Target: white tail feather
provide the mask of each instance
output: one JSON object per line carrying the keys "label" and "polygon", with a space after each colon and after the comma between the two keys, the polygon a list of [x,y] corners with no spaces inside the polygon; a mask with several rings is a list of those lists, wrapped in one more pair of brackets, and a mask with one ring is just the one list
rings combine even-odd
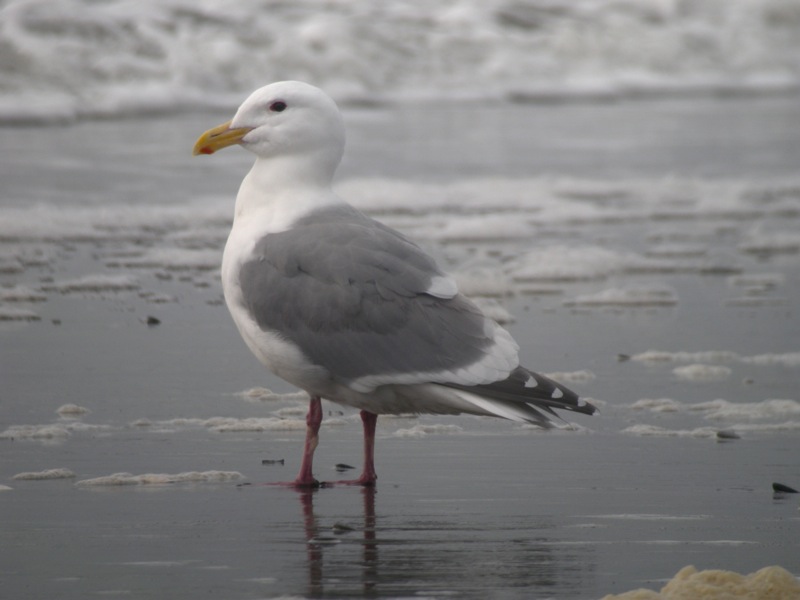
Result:
{"label": "white tail feather", "polygon": [[514,406],[499,402],[474,394],[460,390],[454,390],[460,398],[484,412],[488,415],[496,416],[510,420],[519,422],[530,423],[532,419],[530,415],[520,410],[517,410]]}

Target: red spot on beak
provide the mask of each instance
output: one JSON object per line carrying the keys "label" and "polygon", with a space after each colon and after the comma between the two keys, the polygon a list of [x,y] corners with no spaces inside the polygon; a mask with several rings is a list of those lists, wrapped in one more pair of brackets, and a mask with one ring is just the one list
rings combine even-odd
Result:
{"label": "red spot on beak", "polygon": [[206,146],[200,149],[200,153],[205,154],[212,154],[216,151],[215,150],[208,146]]}

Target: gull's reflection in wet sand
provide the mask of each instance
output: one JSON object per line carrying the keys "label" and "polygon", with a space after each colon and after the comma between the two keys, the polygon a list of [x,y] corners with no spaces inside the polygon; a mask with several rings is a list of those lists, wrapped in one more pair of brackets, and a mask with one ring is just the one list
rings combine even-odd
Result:
{"label": "gull's reflection in wet sand", "polygon": [[[299,491],[298,495],[302,510],[307,549],[308,567],[308,594],[312,597],[318,597],[324,594],[324,547],[338,543],[338,539],[322,532],[315,514],[313,503],[317,489]],[[363,552],[361,564],[363,568],[362,584],[364,593],[367,594],[375,591],[378,572],[377,567],[378,554],[376,538],[375,498],[376,492],[375,487],[369,486],[360,489],[363,505]],[[334,532],[338,531],[334,526]]]}
{"label": "gull's reflection in wet sand", "polygon": [[[504,594],[509,598],[533,597],[537,594],[562,598],[579,598],[579,590],[593,587],[597,561],[596,546],[581,536],[583,529],[575,527],[574,519],[560,520],[551,515],[489,513],[467,500],[429,501],[402,512],[376,516],[376,490],[372,488],[331,491],[298,491],[303,527],[295,526],[303,545],[304,563],[295,571],[303,579],[291,581],[291,575],[284,573],[292,594],[300,587],[302,596],[309,598],[398,597],[428,596],[493,597]],[[318,508],[339,506],[337,513],[315,514],[315,500]],[[347,494],[345,508],[341,509],[343,498],[331,494]],[[356,493],[361,496],[361,510],[356,509]],[[503,498],[492,500],[492,506],[502,506]],[[395,498],[385,498],[392,506]]]}

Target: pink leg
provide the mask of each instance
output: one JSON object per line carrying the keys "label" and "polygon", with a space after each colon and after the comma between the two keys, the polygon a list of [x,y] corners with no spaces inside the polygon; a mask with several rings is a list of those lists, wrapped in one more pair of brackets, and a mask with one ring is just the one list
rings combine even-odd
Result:
{"label": "pink leg", "polygon": [[376,425],[378,416],[363,409],[360,413],[363,425],[364,437],[364,466],[361,476],[355,480],[337,482],[342,484],[369,486],[374,486],[376,482],[377,478],[374,465],[374,449]]}
{"label": "pink leg", "polygon": [[321,398],[313,395],[310,399],[309,410],[306,417],[307,431],[302,462],[298,475],[294,482],[294,486],[303,487],[310,486],[315,487],[319,485],[318,481],[314,479],[312,472],[313,468],[313,456],[319,440],[318,435],[322,419]]}
{"label": "pink leg", "polygon": [[302,488],[319,487],[320,483],[313,477],[313,458],[315,450],[318,444],[318,435],[322,419],[321,397],[316,396],[310,397],[309,410],[306,417],[307,429],[302,461],[299,473],[294,481],[290,482],[276,482],[271,485],[282,485]]}

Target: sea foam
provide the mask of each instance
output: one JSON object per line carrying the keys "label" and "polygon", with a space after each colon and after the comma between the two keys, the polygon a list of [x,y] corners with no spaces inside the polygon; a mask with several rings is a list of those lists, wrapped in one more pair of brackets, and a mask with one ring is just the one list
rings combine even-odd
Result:
{"label": "sea foam", "polygon": [[84,0],[43,4],[36,0],[21,0],[3,5],[0,23],[5,58],[0,69],[0,119],[11,122],[63,122],[85,117],[105,117],[212,106],[234,106],[263,82],[300,77],[328,89],[339,101],[365,103],[451,99],[504,100],[518,102],[557,101],[576,98],[591,101],[647,96],[786,92],[800,87],[796,57],[800,51],[800,39],[785,32],[796,11],[792,0],[774,0],[762,6],[743,0],[707,0],[681,4],[656,0],[632,2],[598,2],[587,0],[553,3],[449,0],[433,4],[424,0],[408,0],[398,3],[340,2],[309,0],[271,4],[266,14],[262,4],[238,0],[221,3],[210,0],[117,0],[100,3]]}
{"label": "sea foam", "polygon": [[151,473],[136,475],[124,472],[116,473],[110,475],[77,481],[75,485],[81,487],[135,486],[144,485],[157,485],[191,483],[222,483],[239,480],[245,478],[241,473],[233,471],[212,471],[199,472],[185,472],[176,474],[156,473]]}

